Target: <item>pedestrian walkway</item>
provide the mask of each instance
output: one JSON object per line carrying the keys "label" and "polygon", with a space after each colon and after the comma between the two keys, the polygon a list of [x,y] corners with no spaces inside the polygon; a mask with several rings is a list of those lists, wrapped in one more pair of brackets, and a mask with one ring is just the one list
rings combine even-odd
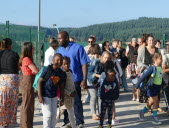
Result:
{"label": "pedestrian walkway", "polygon": [[[143,108],[144,105],[145,107],[145,103],[139,103],[136,101],[132,101],[132,96],[131,92],[123,93],[125,92],[121,91],[120,96],[120,97],[116,102],[117,119],[119,119],[119,123],[118,125],[114,125],[113,128],[169,128],[169,116],[166,115],[166,113],[159,113],[159,115],[158,115],[160,122],[161,120],[163,124],[159,126],[152,125],[151,120],[151,114],[145,114],[146,120],[147,121],[142,122],[138,120],[138,114],[141,108]],[[85,103],[84,105],[83,103],[85,122],[85,128],[97,128],[98,126],[98,121],[93,121],[90,112],[90,108],[89,103]],[[41,106],[38,102],[36,97],[35,109],[34,122],[34,128],[43,128],[42,115],[41,110]],[[62,115],[61,119],[56,126],[56,128],[61,128],[63,124],[62,119],[63,121],[63,117]],[[165,107],[165,102],[163,101],[161,101],[160,105],[161,107]],[[83,99],[85,98],[86,94],[85,90],[84,92],[83,90]],[[18,123],[20,118],[20,117],[19,108],[18,111]],[[130,90],[132,90],[132,86],[130,82],[129,84]]]}

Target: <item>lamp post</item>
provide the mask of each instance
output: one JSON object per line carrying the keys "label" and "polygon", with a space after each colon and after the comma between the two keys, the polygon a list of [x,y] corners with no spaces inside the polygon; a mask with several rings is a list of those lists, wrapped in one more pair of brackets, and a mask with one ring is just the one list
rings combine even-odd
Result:
{"label": "lamp post", "polygon": [[40,41],[40,28],[41,18],[40,20],[41,16],[41,0],[38,0],[38,44]]}
{"label": "lamp post", "polygon": [[56,24],[53,24],[53,28],[54,26],[57,30],[57,31],[59,35],[59,30]]}

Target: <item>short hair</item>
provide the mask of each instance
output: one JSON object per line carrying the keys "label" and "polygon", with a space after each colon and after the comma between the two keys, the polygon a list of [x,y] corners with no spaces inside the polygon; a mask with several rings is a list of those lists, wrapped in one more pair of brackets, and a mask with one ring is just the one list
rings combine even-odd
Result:
{"label": "short hair", "polygon": [[56,53],[53,57],[53,59],[57,56],[61,57],[63,60],[63,58],[62,54],[58,53]]}
{"label": "short hair", "polygon": [[89,37],[90,40],[91,38],[94,42],[95,38],[93,37]]}
{"label": "short hair", "polygon": [[59,47],[57,46],[59,45],[57,40],[53,40],[50,44],[50,46],[54,49],[55,47]]}
{"label": "short hair", "polygon": [[114,69],[114,62],[111,60],[107,60],[103,65],[104,72],[106,73],[111,72],[115,72]]}
{"label": "short hair", "polygon": [[64,36],[69,39],[69,35],[67,31],[62,31],[58,34],[62,34],[60,35]]}

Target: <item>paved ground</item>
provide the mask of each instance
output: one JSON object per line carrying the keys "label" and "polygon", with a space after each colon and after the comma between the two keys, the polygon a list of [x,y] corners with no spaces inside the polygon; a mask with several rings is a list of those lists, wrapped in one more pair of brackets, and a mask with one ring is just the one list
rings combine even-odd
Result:
{"label": "paved ground", "polygon": [[[119,100],[117,101],[116,102],[117,119],[120,121],[118,125],[114,125],[113,128],[169,128],[169,116],[166,115],[166,113],[159,113],[159,118],[162,122],[163,124],[159,126],[155,126],[151,124],[151,114],[146,114],[146,121],[142,122],[141,123],[138,119],[138,113],[140,109],[144,106],[145,106],[145,103],[142,103],[142,104],[135,101],[131,101],[132,97],[131,92],[123,93],[125,92],[121,91]],[[91,118],[90,110],[89,105],[90,104],[86,103],[84,104],[83,105],[84,109],[85,123],[85,128],[97,128],[98,126],[98,121],[93,121]],[[42,125],[42,118],[41,107],[36,98],[35,112],[34,119],[34,128],[43,128]],[[56,126],[56,128],[61,128],[62,124],[63,124],[62,121],[63,116],[62,115],[61,119]],[[164,101],[161,101],[160,105],[163,107],[165,107],[165,105]],[[18,123],[20,118],[20,116],[19,111],[20,107],[18,110]],[[83,92],[83,99],[85,98],[86,92]],[[129,83],[130,90],[132,90],[131,85],[131,83]],[[18,128],[17,126],[16,128]]]}

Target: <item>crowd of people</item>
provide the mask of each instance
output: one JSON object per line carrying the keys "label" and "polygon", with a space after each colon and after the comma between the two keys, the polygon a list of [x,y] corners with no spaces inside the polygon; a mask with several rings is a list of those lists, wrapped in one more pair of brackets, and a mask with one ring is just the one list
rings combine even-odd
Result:
{"label": "crowd of people", "polygon": [[[91,116],[93,120],[99,120],[99,128],[103,128],[104,123],[105,124],[109,125],[106,127],[111,128],[113,124],[117,124],[119,122],[116,117],[115,101],[119,98],[120,92],[119,90],[123,88],[125,93],[130,91],[127,84],[127,78],[132,80],[133,86],[132,95],[134,96],[130,99],[137,102],[142,102],[142,94],[141,85],[144,80],[152,76],[151,86],[147,87],[144,97],[148,97],[147,105],[138,113],[140,120],[144,120],[144,114],[148,112],[152,112],[152,117],[153,121],[152,123],[157,125],[161,124],[157,117],[157,111],[162,111],[159,105],[161,90],[164,89],[168,98],[169,87],[168,89],[169,68],[169,51],[160,48],[161,42],[158,40],[154,41],[154,37],[148,34],[144,34],[138,39],[132,37],[132,41],[127,45],[126,49],[122,46],[122,42],[114,39],[110,42],[106,40],[102,45],[96,44],[96,37],[92,34],[88,39],[88,45],[84,47],[77,43],[73,37],[69,38],[69,34],[65,31],[58,33],[57,40],[50,38],[50,47],[46,50],[44,60],[44,66],[40,71],[37,67],[33,60],[34,48],[32,42],[23,42],[22,51],[20,56],[12,50],[12,40],[8,38],[4,39],[0,42],[0,128],[4,128],[16,123],[16,118],[18,103],[19,87],[22,94],[22,102],[20,110],[20,128],[33,128],[34,106],[35,100],[34,89],[38,91],[38,99],[41,104],[43,116],[43,128],[54,128],[57,124],[57,118],[59,118],[56,111],[60,111],[60,105],[64,114],[63,127],[68,128],[70,127],[75,128],[83,128],[84,126],[83,104],[81,98],[82,96],[81,89],[85,89],[87,92],[87,96],[84,102],[90,102]],[[22,71],[22,75],[18,75],[20,70]],[[137,78],[142,74],[139,80]],[[106,117],[108,118],[108,122],[106,122]],[[137,79],[137,83],[133,81]]]}

